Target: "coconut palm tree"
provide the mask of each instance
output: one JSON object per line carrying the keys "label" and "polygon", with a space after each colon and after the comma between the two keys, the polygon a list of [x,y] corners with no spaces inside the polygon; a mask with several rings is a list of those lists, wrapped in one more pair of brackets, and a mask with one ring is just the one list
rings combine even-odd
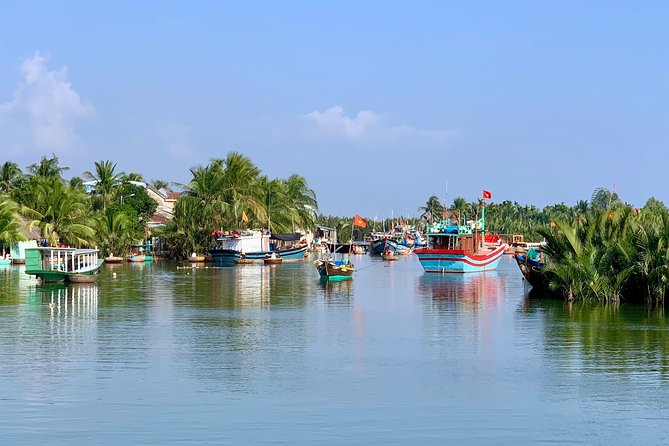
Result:
{"label": "coconut palm tree", "polygon": [[103,256],[120,256],[131,241],[132,237],[132,230],[129,218],[123,212],[111,209],[107,209],[100,217],[98,221],[98,238]]}
{"label": "coconut palm tree", "polygon": [[441,217],[443,214],[444,209],[438,197],[432,194],[428,199],[425,205],[418,208],[419,211],[429,213],[430,217],[430,220],[434,220]]}
{"label": "coconut palm tree", "polygon": [[87,171],[83,173],[83,177],[96,182],[93,188],[94,204],[95,208],[100,209],[104,212],[113,199],[116,187],[120,182],[123,176],[123,172],[116,173],[116,164],[109,160],[102,161],[95,162],[95,172]]}
{"label": "coconut palm tree", "polygon": [[43,237],[52,245],[63,243],[75,246],[93,246],[96,238],[96,226],[95,221],[90,214],[90,206],[86,196],[82,191],[68,187],[58,178],[40,178],[34,185],[33,208],[38,221],[38,225],[42,232]]}
{"label": "coconut palm tree", "polygon": [[287,199],[295,209],[296,217],[293,222],[293,225],[305,230],[314,230],[318,211],[318,206],[315,192],[308,187],[307,179],[299,175],[293,174],[285,182],[285,188]]}
{"label": "coconut palm tree", "polygon": [[144,179],[142,175],[138,173],[131,172],[131,173],[126,174],[123,179],[123,180],[127,181],[144,182]]}
{"label": "coconut palm tree", "polygon": [[0,168],[0,193],[5,193],[7,194],[11,192],[13,188],[17,186],[18,181],[23,177],[23,173],[19,167],[16,163],[9,161],[5,161]]}
{"label": "coconut palm tree", "polygon": [[463,215],[466,211],[468,207],[467,201],[462,197],[456,197],[453,201],[451,208],[453,211],[457,213],[458,223],[459,225],[461,221],[463,216]]}
{"label": "coconut palm tree", "polygon": [[70,167],[60,167],[58,157],[53,153],[51,158],[42,157],[39,163],[35,163],[29,166],[28,165],[28,170],[32,176],[38,177],[49,178],[54,177],[61,178],[63,172],[68,171]]}
{"label": "coconut palm tree", "polygon": [[150,185],[156,189],[159,190],[167,188],[170,184],[166,181],[161,179],[156,179],[151,181]]}
{"label": "coconut palm tree", "polygon": [[4,194],[0,194],[0,246],[2,246],[2,255],[5,256],[6,250],[4,250],[12,244],[26,239],[21,230],[22,221],[20,217],[20,207],[17,203],[10,199],[8,195]]}

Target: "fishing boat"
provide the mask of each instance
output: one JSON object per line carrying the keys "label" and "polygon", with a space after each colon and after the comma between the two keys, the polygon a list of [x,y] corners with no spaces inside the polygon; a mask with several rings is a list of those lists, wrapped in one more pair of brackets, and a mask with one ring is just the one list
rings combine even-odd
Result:
{"label": "fishing boat", "polygon": [[127,258],[128,262],[145,262],[146,258],[145,255],[142,254],[130,253]]}
{"label": "fishing boat", "polygon": [[267,265],[272,265],[281,264],[283,260],[280,256],[278,256],[276,252],[274,252],[270,255],[266,255],[266,256],[263,260],[264,264]]}
{"label": "fishing boat", "polygon": [[542,251],[532,248],[527,250],[519,249],[515,252],[514,257],[526,281],[535,289],[547,289],[547,281],[542,271],[545,264]]}
{"label": "fishing boat", "polygon": [[247,259],[244,254],[241,254],[240,258],[238,258],[234,259],[234,263],[240,265],[251,265],[255,263],[256,263],[256,261],[252,259]]}
{"label": "fishing boat", "polygon": [[338,280],[351,278],[353,273],[355,270],[354,265],[346,259],[342,260],[335,260],[329,257],[328,259],[318,260],[314,262],[319,274],[322,279]]}
{"label": "fishing boat", "polygon": [[374,234],[373,232],[370,242],[370,254],[381,255],[385,251],[391,250],[389,251],[395,252],[398,248],[398,242],[392,239],[389,235],[385,234]]}
{"label": "fishing boat", "polygon": [[108,256],[104,258],[104,263],[109,264],[115,264],[122,263],[124,259],[122,258],[124,257],[114,256]]}
{"label": "fishing boat", "polygon": [[[221,263],[232,262],[244,255],[246,259],[262,262],[266,256],[275,253],[284,260],[303,260],[308,246],[300,234],[270,234],[263,231],[233,231],[233,232],[217,234],[217,245],[208,252],[215,262]],[[294,242],[289,244],[286,242]]]}
{"label": "fishing boat", "polygon": [[395,252],[389,250],[382,252],[382,259],[385,261],[394,261],[398,259],[399,254]]}
{"label": "fishing boat", "polygon": [[26,273],[35,276],[45,282],[74,282],[86,280],[83,276],[94,276],[98,273],[103,260],[98,258],[98,249],[85,249],[50,247],[42,247],[40,248],[29,248],[25,250],[26,256]]}
{"label": "fishing boat", "polygon": [[481,219],[477,220],[465,221],[460,224],[452,225],[449,220],[429,225],[426,234],[428,241],[427,247],[413,250],[426,272],[450,273],[465,273],[495,270],[506,248],[506,244],[499,240],[494,243],[487,243],[485,236],[485,206],[482,206]]}

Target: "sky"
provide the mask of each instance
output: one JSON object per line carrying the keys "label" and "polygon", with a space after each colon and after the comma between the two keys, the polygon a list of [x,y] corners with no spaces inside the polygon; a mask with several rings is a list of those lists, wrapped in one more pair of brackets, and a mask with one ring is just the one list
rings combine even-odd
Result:
{"label": "sky", "polygon": [[23,167],[55,152],[72,176],[93,168],[94,161],[112,159],[122,171],[183,183],[190,179],[189,169],[236,150],[246,155],[270,177],[305,176],[316,193],[322,213],[378,217],[419,215],[418,208],[433,194],[449,204],[458,195],[474,201],[484,188],[493,192],[493,201],[511,200],[539,206],[588,199],[596,187],[614,188],[623,200],[640,207],[650,195],[669,203],[667,185],[669,110],[669,2],[599,2],[285,1],[122,2],[15,2],[5,5],[0,16],[0,163],[10,159]]}

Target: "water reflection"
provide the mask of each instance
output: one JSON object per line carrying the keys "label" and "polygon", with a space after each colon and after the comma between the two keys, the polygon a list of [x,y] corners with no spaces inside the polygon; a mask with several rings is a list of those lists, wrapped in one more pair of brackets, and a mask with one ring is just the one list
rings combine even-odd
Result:
{"label": "water reflection", "polygon": [[544,347],[549,357],[554,360],[553,365],[563,372],[600,375],[614,372],[610,376],[617,380],[624,379],[654,379],[654,377],[669,378],[669,327],[663,308],[648,308],[636,305],[620,304],[597,304],[545,299],[539,300],[527,297],[520,305],[520,314],[524,317],[539,317],[544,323],[543,337]]}
{"label": "water reflection", "polygon": [[503,289],[503,278],[495,271],[491,272],[468,274],[425,274],[419,277],[417,281],[417,292],[421,295],[433,301],[456,301],[461,304],[468,305],[473,307],[484,303],[491,304],[495,304],[500,299]]}
{"label": "water reflection", "polygon": [[346,280],[334,281],[321,279],[318,281],[319,289],[323,295],[325,303],[331,305],[345,305],[350,306],[353,294],[354,280]]}

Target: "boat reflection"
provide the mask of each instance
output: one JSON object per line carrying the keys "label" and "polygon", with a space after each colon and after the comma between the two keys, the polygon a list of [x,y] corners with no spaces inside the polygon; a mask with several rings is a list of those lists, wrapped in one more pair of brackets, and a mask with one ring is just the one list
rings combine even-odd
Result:
{"label": "boat reflection", "polygon": [[97,284],[93,283],[83,283],[81,284],[47,284],[34,287],[27,296],[28,303],[35,305],[46,305],[52,318],[71,318],[96,319],[98,310],[98,297],[99,293]]}
{"label": "boat reflection", "polygon": [[417,279],[417,292],[422,296],[435,302],[442,301],[456,301],[460,303],[469,305],[490,304],[495,304],[501,299],[503,291],[503,278],[495,271],[482,273],[460,274],[424,274]]}
{"label": "boat reflection", "polygon": [[344,280],[336,281],[324,279],[319,279],[319,289],[322,293],[326,304],[343,304],[350,305],[353,292],[353,280]]}

